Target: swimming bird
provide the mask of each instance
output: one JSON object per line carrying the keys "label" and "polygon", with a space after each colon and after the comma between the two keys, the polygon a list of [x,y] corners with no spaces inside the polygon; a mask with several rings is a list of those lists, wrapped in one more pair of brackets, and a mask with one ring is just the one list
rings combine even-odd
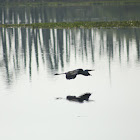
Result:
{"label": "swimming bird", "polygon": [[86,69],[86,70],[81,69],[77,69],[75,70],[74,70],[63,73],[57,74],[59,73],[54,74],[57,75],[66,74],[66,79],[68,79],[68,80],[76,78],[77,75],[80,74],[86,76],[90,76],[92,75],[88,72],[91,71],[95,71],[93,70]]}

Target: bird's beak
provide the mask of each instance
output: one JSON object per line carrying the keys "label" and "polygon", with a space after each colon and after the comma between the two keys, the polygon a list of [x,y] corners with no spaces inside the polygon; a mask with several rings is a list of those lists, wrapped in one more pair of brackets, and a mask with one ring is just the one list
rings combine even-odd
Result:
{"label": "bird's beak", "polygon": [[93,69],[89,70],[86,71],[96,71]]}

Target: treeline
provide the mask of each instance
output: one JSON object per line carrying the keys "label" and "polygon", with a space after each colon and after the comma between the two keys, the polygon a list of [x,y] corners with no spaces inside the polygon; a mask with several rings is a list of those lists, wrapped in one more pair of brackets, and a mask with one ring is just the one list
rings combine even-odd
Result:
{"label": "treeline", "polygon": [[133,1],[131,2],[135,1],[139,1],[140,0],[0,0],[1,3],[10,2],[95,2],[108,1],[106,2],[112,1],[116,2],[117,1],[119,2],[124,1]]}

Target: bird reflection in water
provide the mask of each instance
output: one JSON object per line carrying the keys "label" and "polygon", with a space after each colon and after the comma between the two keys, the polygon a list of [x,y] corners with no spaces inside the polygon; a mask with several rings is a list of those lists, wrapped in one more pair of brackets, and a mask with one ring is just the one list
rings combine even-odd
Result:
{"label": "bird reflection in water", "polygon": [[83,103],[85,101],[89,101],[89,97],[91,96],[91,93],[86,93],[82,95],[77,97],[75,96],[70,96],[70,95],[66,97],[67,100],[71,101],[80,102],[78,103]]}
{"label": "bird reflection in water", "polygon": [[[85,93],[85,94],[78,96],[73,96],[69,95],[65,98],[69,101],[72,101],[82,103],[85,101],[90,102],[88,101],[92,101],[94,100],[89,100],[89,98],[91,95],[91,93]],[[64,98],[58,97],[55,99],[62,99]]]}

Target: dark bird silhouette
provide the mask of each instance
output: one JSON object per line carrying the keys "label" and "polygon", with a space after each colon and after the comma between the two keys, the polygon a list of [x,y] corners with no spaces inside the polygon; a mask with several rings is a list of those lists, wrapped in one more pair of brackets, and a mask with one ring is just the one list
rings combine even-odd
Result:
{"label": "dark bird silhouette", "polygon": [[84,99],[85,101],[89,101],[89,97],[91,96],[91,93],[86,93],[82,95],[77,97],[75,96],[70,96],[70,95],[66,97],[67,100],[72,101],[83,103]]}
{"label": "dark bird silhouette", "polygon": [[76,78],[77,75],[80,74],[86,76],[90,76],[92,75],[88,72],[91,71],[95,71],[93,70],[85,69],[87,70],[80,69],[76,69],[76,70],[65,72],[67,73],[59,73],[61,74],[56,73],[55,75],[67,74],[66,75],[66,79],[68,79],[68,80]]}

